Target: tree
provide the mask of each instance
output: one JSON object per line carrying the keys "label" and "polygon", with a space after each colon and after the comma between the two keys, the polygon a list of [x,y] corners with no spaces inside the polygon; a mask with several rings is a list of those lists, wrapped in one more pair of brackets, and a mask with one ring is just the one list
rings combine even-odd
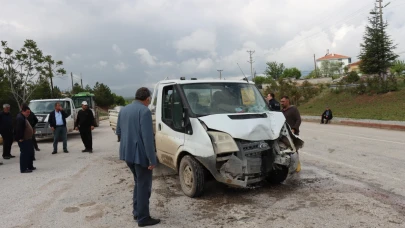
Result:
{"label": "tree", "polygon": [[298,69],[294,67],[293,68],[289,68],[285,69],[282,75],[282,78],[293,78],[297,79],[301,78],[301,71]]}
{"label": "tree", "polygon": [[93,89],[88,85],[86,85],[84,90],[88,92],[93,92]]}
{"label": "tree", "polygon": [[109,87],[106,85],[102,83],[96,82],[96,83],[93,89],[93,92],[95,96],[95,100],[99,107],[108,107],[114,104],[114,98],[112,93]]}
{"label": "tree", "polygon": [[376,9],[369,13],[372,15],[369,19],[369,25],[366,26],[366,30],[363,38],[363,42],[361,45],[361,50],[359,56],[361,62],[359,66],[360,70],[365,74],[377,74],[386,81],[386,75],[387,69],[391,66],[393,62],[399,56],[394,53],[394,49],[396,49],[396,47],[386,31],[388,23],[381,21],[380,16]]}
{"label": "tree", "polygon": [[404,74],[405,68],[405,61],[399,60],[397,60],[393,62],[393,64],[390,69],[392,74],[396,75],[397,76],[402,76]]}
{"label": "tree", "polygon": [[83,89],[82,88],[78,83],[74,83],[73,88],[71,93],[74,94],[81,93],[79,92],[84,92],[87,90]]}
{"label": "tree", "polygon": [[114,104],[118,106],[125,106],[126,104],[126,103],[125,99],[121,96],[119,96],[114,93],[113,94],[114,100]]}
{"label": "tree", "polygon": [[266,79],[266,77],[260,76],[256,76],[253,80],[256,85],[259,85],[263,84]]}
{"label": "tree", "polygon": [[321,76],[321,72],[319,68],[317,68],[316,72],[315,70],[311,71],[309,75],[306,76],[306,80],[307,79],[319,78]]}
{"label": "tree", "polygon": [[285,67],[283,63],[278,64],[278,63],[274,61],[275,62],[267,62],[266,65],[267,65],[266,69],[264,73],[265,74],[270,77],[277,80],[278,79],[281,77],[285,69]]}
{"label": "tree", "polygon": [[322,61],[320,69],[321,75],[324,77],[332,77],[339,76],[342,74],[343,70],[343,62],[329,61]]}
{"label": "tree", "polygon": [[[42,52],[38,47],[35,41],[27,39],[24,43],[23,47],[19,50],[15,51],[9,47],[7,41],[1,41],[2,51],[0,51],[0,69],[2,69],[2,75],[6,78],[9,85],[10,92],[19,107],[23,103],[27,103],[30,99],[32,95],[39,86],[42,85],[40,82],[42,78],[47,76],[47,71],[46,64],[52,63],[52,56],[46,56],[44,57]],[[60,65],[64,63],[59,60]]]}
{"label": "tree", "polygon": [[63,62],[61,61],[57,61],[53,60],[51,55],[48,55],[44,57],[44,75],[48,80],[49,78],[50,84],[51,94],[51,98],[56,97],[58,97],[54,92],[53,78],[58,76],[61,77],[66,74],[66,71],[63,67],[62,69]]}

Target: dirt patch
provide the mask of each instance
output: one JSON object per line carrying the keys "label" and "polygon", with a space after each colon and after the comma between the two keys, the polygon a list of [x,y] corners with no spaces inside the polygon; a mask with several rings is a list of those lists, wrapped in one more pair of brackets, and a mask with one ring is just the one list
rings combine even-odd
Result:
{"label": "dirt patch", "polygon": [[81,209],[77,207],[68,207],[66,208],[62,211],[69,213],[74,213],[79,211]]}
{"label": "dirt patch", "polygon": [[87,203],[83,203],[78,206],[82,207],[88,207],[92,206],[96,204],[96,202],[85,202]]}

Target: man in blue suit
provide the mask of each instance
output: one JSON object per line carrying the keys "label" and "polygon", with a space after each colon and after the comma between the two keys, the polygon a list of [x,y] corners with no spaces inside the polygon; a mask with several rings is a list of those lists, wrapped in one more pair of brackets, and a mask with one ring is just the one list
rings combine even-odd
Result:
{"label": "man in blue suit", "polygon": [[120,110],[117,123],[116,132],[120,140],[120,147],[119,152],[120,156],[120,160],[124,160],[133,173],[135,183],[133,195],[133,215],[135,220],[137,220],[139,227],[150,226],[160,223],[160,219],[154,219],[150,217],[149,206],[149,199],[151,194],[152,182],[152,171],[157,164],[156,153],[155,153],[152,117],[151,111],[147,108],[150,103],[151,97],[149,89],[143,87],[137,90],[135,99],[137,100]]}

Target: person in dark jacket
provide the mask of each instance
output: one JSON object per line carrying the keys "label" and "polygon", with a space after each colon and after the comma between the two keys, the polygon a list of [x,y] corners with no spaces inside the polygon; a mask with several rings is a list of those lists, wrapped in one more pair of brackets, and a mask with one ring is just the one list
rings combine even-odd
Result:
{"label": "person in dark jacket", "polygon": [[4,104],[3,107],[3,112],[0,112],[0,133],[3,139],[3,158],[6,159],[14,158],[15,156],[11,155],[11,150],[13,142],[13,128],[12,117],[10,111],[10,105],[8,104]]}
{"label": "person in dark jacket", "polygon": [[[30,124],[33,129],[34,133],[33,134],[32,140],[34,148],[36,151],[40,151],[36,140],[35,133],[36,132],[35,127],[39,121],[34,112],[31,111],[29,117],[27,118]],[[21,108],[24,106],[28,106],[27,104],[23,104],[22,103]],[[35,160],[35,150],[34,152],[34,162]]]}
{"label": "person in dark jacket", "polygon": [[328,124],[329,122],[333,117],[332,112],[328,106],[325,111],[323,113],[321,119],[321,124]]}
{"label": "person in dark jacket", "polygon": [[275,98],[275,97],[274,93],[270,93],[270,95],[269,93],[266,99],[268,100],[269,106],[272,111],[281,111],[280,104]]}
{"label": "person in dark jacket", "polygon": [[95,119],[93,113],[88,107],[88,103],[84,100],[82,103],[82,110],[79,111],[77,117],[75,124],[75,130],[79,130],[85,149],[81,151],[84,152],[88,152],[92,153],[93,150],[92,145],[92,130],[94,130],[95,123]]}
{"label": "person in dark jacket", "polygon": [[66,119],[68,116],[66,112],[64,112],[62,107],[60,103],[58,101],[55,105],[55,110],[50,113],[49,115],[48,122],[51,128],[54,133],[53,151],[52,154],[56,154],[57,152],[58,141],[62,136],[63,144],[63,151],[68,154],[67,145],[67,136]]}
{"label": "person in dark jacket", "polygon": [[30,114],[30,110],[28,106],[23,106],[20,113],[17,115],[16,122],[16,126],[15,139],[18,143],[21,152],[20,157],[20,169],[21,173],[30,173],[36,169],[33,165],[33,160],[34,148],[32,142],[33,129],[27,119]]}
{"label": "person in dark jacket", "polygon": [[149,199],[151,195],[152,181],[152,171],[155,167],[157,163],[154,142],[152,116],[151,112],[147,107],[150,103],[150,91],[144,87],[137,90],[136,95],[136,100],[131,104],[126,106],[120,110],[117,123],[116,134],[120,136],[120,146],[119,151],[120,159],[125,161],[133,174],[135,182],[133,196],[133,215],[139,227],[155,225],[161,222],[159,219],[150,218]]}
{"label": "person in dark jacket", "polygon": [[283,96],[281,100],[282,111],[286,119],[286,121],[291,128],[293,133],[296,135],[299,135],[299,128],[301,124],[301,118],[300,114],[298,110],[295,106],[291,105],[290,104],[290,100],[288,96]]}

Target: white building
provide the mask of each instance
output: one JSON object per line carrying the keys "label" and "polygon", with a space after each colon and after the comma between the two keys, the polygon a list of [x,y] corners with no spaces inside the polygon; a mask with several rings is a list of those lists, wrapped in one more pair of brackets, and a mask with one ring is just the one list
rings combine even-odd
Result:
{"label": "white building", "polygon": [[335,62],[342,62],[343,64],[342,68],[351,64],[351,57],[346,56],[338,54],[333,54],[335,53],[329,54],[329,53],[325,55],[326,56],[320,58],[316,60],[317,68],[320,69],[321,69],[321,66],[322,62],[326,61]]}

